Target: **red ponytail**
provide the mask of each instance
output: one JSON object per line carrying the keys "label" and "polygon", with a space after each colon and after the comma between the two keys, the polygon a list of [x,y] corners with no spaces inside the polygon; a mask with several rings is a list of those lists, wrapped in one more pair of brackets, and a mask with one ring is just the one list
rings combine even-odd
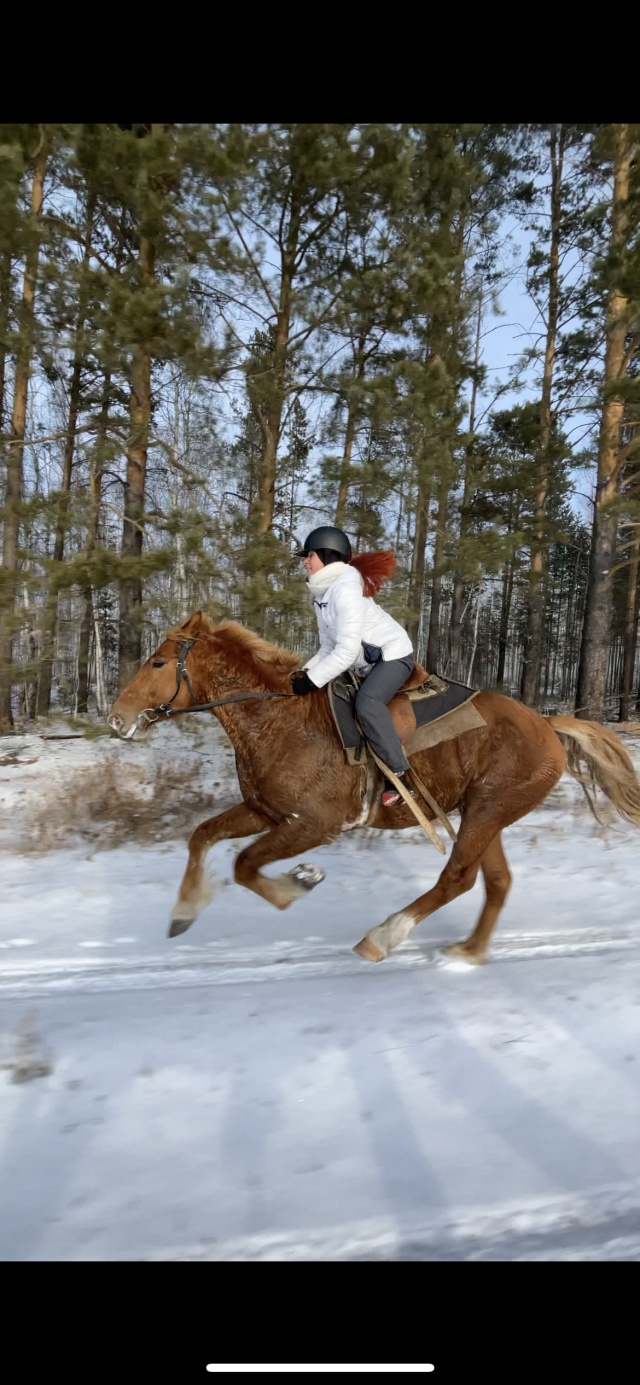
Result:
{"label": "red ponytail", "polygon": [[356,568],[364,580],[364,597],[374,596],[379,590],[383,583],[392,576],[397,566],[397,561],[394,554],[391,550],[377,552],[370,552],[357,555],[350,560],[350,565]]}

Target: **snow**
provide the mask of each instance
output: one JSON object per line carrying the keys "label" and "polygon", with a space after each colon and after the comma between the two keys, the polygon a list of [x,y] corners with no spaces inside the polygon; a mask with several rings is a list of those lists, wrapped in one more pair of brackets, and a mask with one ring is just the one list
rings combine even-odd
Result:
{"label": "snow", "polygon": [[[200,722],[198,731],[166,726],[141,746],[110,739],[43,740],[35,735],[0,738],[0,1256],[5,1260],[640,1260],[639,1024],[640,936],[637,911],[640,836],[622,824],[604,829],[592,819],[578,789],[565,778],[542,808],[504,833],[513,886],[484,968],[444,958],[442,947],[469,934],[481,906],[482,885],[425,922],[383,964],[367,965],[350,950],[370,927],[403,907],[433,882],[443,864],[421,831],[348,833],[310,858],[327,872],[324,884],[282,914],[231,881],[237,842],[220,843],[209,858],[217,893],[199,921],[178,940],[165,936],[193,825],[237,799],[232,753],[217,724]],[[122,796],[113,822],[98,791],[115,783]],[[624,738],[638,765],[640,745]]]}

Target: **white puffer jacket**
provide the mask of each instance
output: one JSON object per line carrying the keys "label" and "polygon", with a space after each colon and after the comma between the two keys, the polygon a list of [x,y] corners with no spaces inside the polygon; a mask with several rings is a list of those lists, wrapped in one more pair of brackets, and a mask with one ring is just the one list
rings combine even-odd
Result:
{"label": "white puffer jacket", "polygon": [[413,655],[412,644],[404,628],[372,599],[363,595],[363,580],[356,568],[341,562],[333,562],[312,575],[307,584],[313,596],[320,636],[320,649],[304,666],[316,686],[320,688],[349,668],[354,668],[360,676],[366,675],[373,665],[365,659],[363,643],[382,649],[382,660],[388,661]]}

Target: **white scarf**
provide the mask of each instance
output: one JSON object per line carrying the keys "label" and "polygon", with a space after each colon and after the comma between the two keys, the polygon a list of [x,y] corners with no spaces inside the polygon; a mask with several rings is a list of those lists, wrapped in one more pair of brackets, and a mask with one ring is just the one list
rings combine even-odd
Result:
{"label": "white scarf", "polygon": [[345,569],[347,565],[341,561],[338,561],[328,564],[307,578],[307,584],[314,598],[322,594]]}

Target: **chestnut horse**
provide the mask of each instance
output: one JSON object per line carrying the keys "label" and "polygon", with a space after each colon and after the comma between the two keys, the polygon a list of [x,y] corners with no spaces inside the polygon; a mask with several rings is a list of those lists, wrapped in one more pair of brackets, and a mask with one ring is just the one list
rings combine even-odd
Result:
{"label": "chestnut horse", "polygon": [[[171,918],[169,937],[183,933],[195,920],[212,897],[204,873],[206,852],[224,838],[256,837],[235,860],[235,880],[282,910],[324,878],[321,870],[304,864],[276,877],[263,874],[263,867],[324,845],[357,826],[393,829],[415,826],[415,819],[404,801],[391,810],[380,805],[380,774],[376,768],[348,765],[336,731],[325,689],[303,698],[292,695],[288,674],[299,664],[296,656],[269,644],[232,620],[214,626],[200,611],[168,635],[119,696],[106,720],[121,737],[140,739],[161,716],[216,701],[214,711],[235,747],[241,803],[201,823],[190,837],[188,863]],[[487,724],[412,755],[416,770],[444,811],[460,810],[461,826],[451,854],[434,887],[370,930],[354,950],[366,960],[381,961],[426,917],[472,887],[481,869],[487,897],[472,935],[446,950],[470,963],[482,963],[511,881],[501,841],[501,831],[540,805],[566,770],[584,784],[580,760],[622,817],[640,827],[640,785],[628,756],[615,734],[598,724],[565,716],[546,718],[496,691],[477,694],[475,705]]]}

